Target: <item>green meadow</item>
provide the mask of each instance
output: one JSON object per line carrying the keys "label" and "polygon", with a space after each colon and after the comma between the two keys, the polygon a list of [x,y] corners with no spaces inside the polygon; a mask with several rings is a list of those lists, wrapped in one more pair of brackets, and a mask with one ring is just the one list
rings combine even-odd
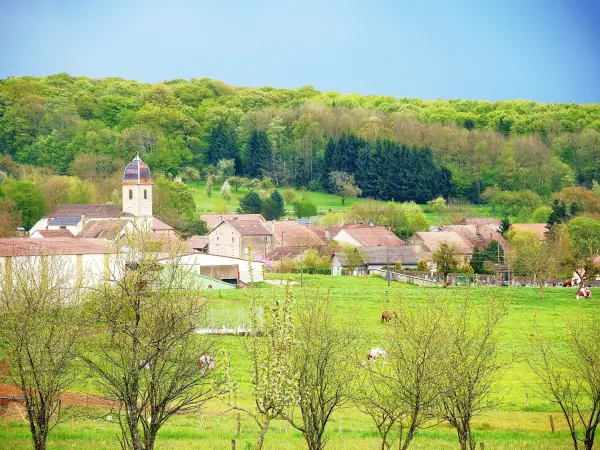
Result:
{"label": "green meadow", "polygon": [[[575,301],[575,290],[567,288],[547,288],[545,300],[540,300],[536,288],[488,288],[479,287],[468,290],[475,305],[482,304],[495,294],[506,302],[508,312],[499,330],[500,357],[513,362],[500,380],[496,406],[475,419],[474,431],[478,441],[484,442],[486,449],[563,449],[571,447],[566,425],[559,411],[534,391],[535,380],[526,360],[526,339],[532,328],[532,320],[536,319],[548,339],[562,341],[566,319],[579,313],[600,315],[600,310],[594,301]],[[294,296],[310,295],[317,289],[330,296],[336,311],[336,320],[354,323],[365,353],[373,346],[385,346],[386,325],[380,323],[381,311],[395,308],[399,302],[406,306],[422,302],[432,295],[453,303],[468,293],[466,287],[428,288],[393,282],[389,289],[386,281],[378,277],[340,277],[303,275],[303,286],[293,285]],[[158,435],[157,449],[231,449],[231,439],[237,439],[237,449],[252,449],[258,434],[258,428],[248,416],[241,414],[242,430],[238,437],[236,413],[219,401],[212,401],[203,411],[178,416],[166,424]],[[118,449],[117,426],[99,419],[77,417],[58,426],[49,438],[49,449]],[[381,444],[372,420],[349,405],[333,415],[327,431],[330,449],[378,449]],[[230,327],[244,325],[250,304],[249,289],[220,291],[205,291],[209,308],[208,319],[213,325]],[[239,403],[249,405],[252,399],[247,359],[243,349],[243,337],[218,337],[218,344],[230,353],[233,375],[240,385]],[[454,430],[442,423],[421,432],[409,447],[416,449],[457,449],[458,444]],[[265,449],[303,449],[305,445],[301,435],[281,421],[275,421],[267,435]],[[0,448],[18,449],[30,447],[28,427],[23,420],[10,420],[0,425]],[[253,292],[264,299],[284,288],[261,283]],[[93,393],[93,385],[82,372],[82,382],[76,389]],[[556,433],[550,431],[549,414],[554,416]],[[300,275],[292,275],[289,280],[300,283]],[[280,278],[288,275],[269,275],[269,278]]]}
{"label": "green meadow", "polygon": [[[211,197],[206,196],[205,182],[193,182],[188,184],[193,191],[194,198],[196,205],[196,213],[201,214],[223,213],[226,208],[229,213],[234,212],[238,209],[240,200],[249,192],[248,187],[240,187],[237,192],[232,187],[232,200],[226,204],[219,191],[220,187],[216,185]],[[348,210],[355,203],[362,203],[368,200],[362,198],[352,197],[346,198],[343,205],[341,196],[330,194],[325,192],[303,191],[297,189],[289,188],[294,192],[297,199],[300,199],[303,195],[307,195],[316,206],[320,214],[324,214],[330,211],[336,212]],[[480,217],[490,217],[503,218],[499,212],[493,212],[491,207],[487,205],[475,205],[475,216]],[[433,212],[426,212],[425,215],[431,225],[436,225],[440,223],[440,218],[438,214]],[[287,212],[291,217],[294,208],[290,205],[286,205]],[[376,203],[385,203],[385,202],[377,200],[372,200]],[[279,188],[278,190],[283,193],[284,189]]]}

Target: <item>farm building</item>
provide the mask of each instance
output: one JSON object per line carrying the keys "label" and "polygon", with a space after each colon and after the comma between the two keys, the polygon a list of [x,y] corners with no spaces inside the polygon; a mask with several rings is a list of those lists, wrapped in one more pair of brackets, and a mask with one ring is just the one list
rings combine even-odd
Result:
{"label": "farm building", "polygon": [[356,255],[348,255],[348,250],[335,252],[332,258],[332,275],[337,276],[350,272],[351,275],[368,275],[370,270],[381,269],[387,266],[393,266],[400,260],[404,269],[415,269],[420,259],[431,260],[431,254],[426,252],[422,252],[418,246],[413,246],[407,245],[399,247],[356,247]]}

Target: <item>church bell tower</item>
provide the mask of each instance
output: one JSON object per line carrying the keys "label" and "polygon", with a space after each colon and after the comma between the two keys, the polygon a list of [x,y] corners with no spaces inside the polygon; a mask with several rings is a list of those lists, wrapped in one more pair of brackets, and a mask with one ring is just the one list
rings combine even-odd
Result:
{"label": "church bell tower", "polygon": [[122,184],[122,195],[123,213],[132,215],[138,217],[151,218],[153,214],[152,209],[152,185],[150,169],[147,164],[143,162],[138,155],[125,167]]}

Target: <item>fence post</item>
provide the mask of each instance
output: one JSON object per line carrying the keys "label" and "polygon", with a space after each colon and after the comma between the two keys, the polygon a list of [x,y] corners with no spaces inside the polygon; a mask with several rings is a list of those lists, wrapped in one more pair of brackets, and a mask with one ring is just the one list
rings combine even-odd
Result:
{"label": "fence post", "polygon": [[236,450],[236,441],[237,440],[233,439],[231,441],[231,448],[232,450]]}
{"label": "fence post", "polygon": [[240,413],[237,413],[237,436],[239,437],[241,433],[241,418]]}
{"label": "fence post", "polygon": [[551,428],[552,433],[556,432],[555,431],[555,429],[553,417],[551,413],[549,416]]}
{"label": "fence post", "polygon": [[480,442],[480,450],[484,450],[485,444],[482,442]]}

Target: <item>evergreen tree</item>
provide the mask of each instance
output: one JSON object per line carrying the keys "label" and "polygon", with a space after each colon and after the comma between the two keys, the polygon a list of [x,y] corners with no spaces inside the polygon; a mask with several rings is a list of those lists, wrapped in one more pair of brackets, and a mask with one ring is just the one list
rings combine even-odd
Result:
{"label": "evergreen tree", "polygon": [[262,177],[270,170],[272,159],[272,151],[270,142],[266,133],[258,130],[253,130],[246,147],[246,174],[252,178]]}
{"label": "evergreen tree", "polygon": [[503,235],[501,236],[505,236],[508,231],[509,231],[511,227],[511,223],[508,217],[505,216],[502,220],[498,231]]}
{"label": "evergreen tree", "polygon": [[252,214],[257,214],[261,213],[262,205],[262,201],[256,192],[251,191],[243,197],[240,201],[239,212],[243,213]]}
{"label": "evergreen tree", "polygon": [[276,213],[277,220],[282,217],[285,213],[285,207],[283,198],[277,189],[275,189],[271,195],[270,198],[275,204],[277,206]]}
{"label": "evergreen tree", "polygon": [[568,211],[567,212],[567,207],[564,201],[559,201],[558,199],[554,199],[552,205],[552,211],[548,219],[547,226],[548,229],[551,229],[553,225],[558,224],[566,223],[570,219],[570,215]]}
{"label": "evergreen tree", "polygon": [[472,257],[469,264],[473,269],[475,273],[480,274],[486,274],[485,264],[484,266],[485,261],[485,257],[484,253],[479,248],[475,247],[473,251]]}
{"label": "evergreen tree", "polygon": [[266,198],[262,203],[261,209],[261,213],[266,220],[279,220],[280,217],[279,212],[279,207],[275,201],[271,198]]}
{"label": "evergreen tree", "polygon": [[234,160],[237,156],[237,146],[235,132],[229,129],[226,125],[220,123],[212,129],[209,139],[209,146],[207,152],[208,164],[215,165],[221,160]]}

